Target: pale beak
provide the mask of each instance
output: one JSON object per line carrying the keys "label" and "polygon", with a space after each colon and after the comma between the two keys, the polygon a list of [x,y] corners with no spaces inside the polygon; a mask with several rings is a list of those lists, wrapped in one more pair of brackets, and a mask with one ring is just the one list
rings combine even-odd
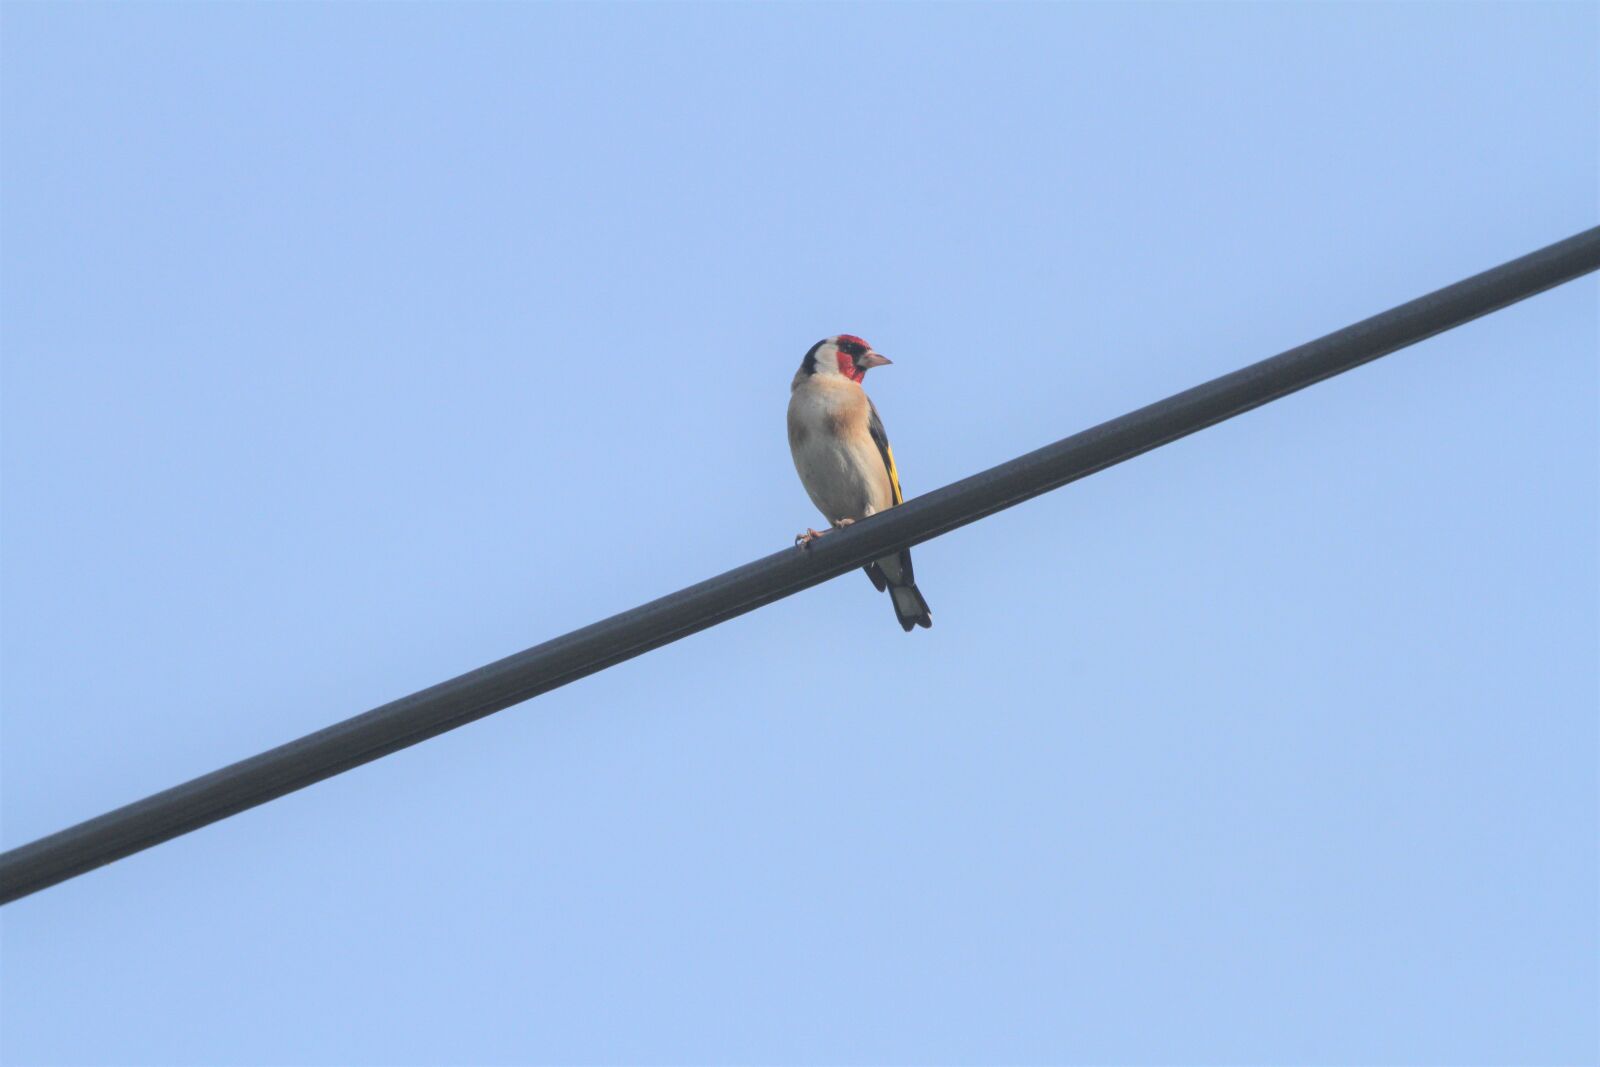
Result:
{"label": "pale beak", "polygon": [[864,369],[868,369],[892,364],[891,360],[881,355],[874,351],[869,350],[860,360],[860,366]]}

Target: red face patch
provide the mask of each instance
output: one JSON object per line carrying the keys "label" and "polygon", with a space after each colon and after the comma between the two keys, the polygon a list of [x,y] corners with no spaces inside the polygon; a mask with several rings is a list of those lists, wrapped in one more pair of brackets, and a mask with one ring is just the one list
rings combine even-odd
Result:
{"label": "red face patch", "polygon": [[851,380],[859,382],[864,379],[865,369],[858,368],[854,361],[855,357],[846,350],[851,349],[864,353],[870,350],[870,346],[861,338],[854,335],[843,334],[837,336],[838,351],[837,358],[840,373]]}
{"label": "red face patch", "polygon": [[857,368],[852,357],[841,349],[836,354],[837,363],[840,373],[851,380],[859,382],[864,378],[864,371]]}

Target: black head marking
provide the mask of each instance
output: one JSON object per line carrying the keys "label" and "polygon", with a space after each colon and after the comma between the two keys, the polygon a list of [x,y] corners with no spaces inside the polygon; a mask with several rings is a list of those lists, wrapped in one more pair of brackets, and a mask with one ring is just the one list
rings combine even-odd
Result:
{"label": "black head marking", "polygon": [[827,342],[827,338],[814,344],[807,352],[802,363],[801,373],[808,376],[815,374],[817,365],[817,352]]}

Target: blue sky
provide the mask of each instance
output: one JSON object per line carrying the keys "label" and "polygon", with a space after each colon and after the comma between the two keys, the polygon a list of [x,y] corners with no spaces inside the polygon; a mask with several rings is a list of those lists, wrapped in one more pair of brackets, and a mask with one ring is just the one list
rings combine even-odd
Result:
{"label": "blue sky", "polygon": [[[1592,4],[1237,6],[7,4],[0,13],[0,455],[3,844],[13,846],[774,550],[817,519],[791,468],[782,423],[790,374],[817,337],[857,332],[897,362],[868,378],[912,496],[1593,225],[1600,216],[1600,8]],[[1588,278],[920,547],[916,566],[936,627],[905,636],[864,578],[853,574],[483,721],[19,902],[1,912],[0,1049],[6,1064],[838,1063],[1580,1063],[1597,1059],[1600,285]]]}

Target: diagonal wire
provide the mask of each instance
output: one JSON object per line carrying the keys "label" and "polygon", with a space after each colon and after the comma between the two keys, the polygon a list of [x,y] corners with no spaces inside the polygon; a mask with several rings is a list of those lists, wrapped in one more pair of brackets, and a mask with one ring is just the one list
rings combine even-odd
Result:
{"label": "diagonal wire", "polygon": [[1129,413],[917,498],[823,539],[808,551],[786,549],[25,845],[0,854],[0,903],[5,903],[460,726],[857,568],[891,551],[932,538],[1600,268],[1600,227],[1596,227],[1267,359]]}

